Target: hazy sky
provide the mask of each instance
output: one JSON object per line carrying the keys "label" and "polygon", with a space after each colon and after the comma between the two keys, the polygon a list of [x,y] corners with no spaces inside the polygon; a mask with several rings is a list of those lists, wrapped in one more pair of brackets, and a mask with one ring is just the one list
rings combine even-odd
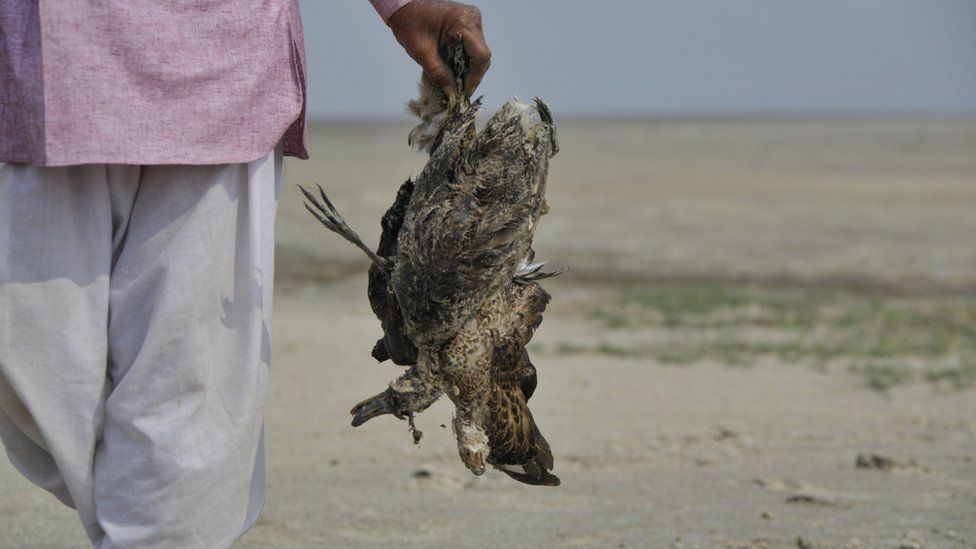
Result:
{"label": "hazy sky", "polygon": [[[513,95],[544,97],[560,115],[676,114],[910,112],[976,114],[976,0],[582,0],[484,0],[477,3],[482,9],[488,41],[493,50],[493,64],[480,89],[491,109]],[[419,70],[400,48],[366,0],[301,0],[309,62],[310,112],[311,117],[402,116],[404,102],[412,95]]]}

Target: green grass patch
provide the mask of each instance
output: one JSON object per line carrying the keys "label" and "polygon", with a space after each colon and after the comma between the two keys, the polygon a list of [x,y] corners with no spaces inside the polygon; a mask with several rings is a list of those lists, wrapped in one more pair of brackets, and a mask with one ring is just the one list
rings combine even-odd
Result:
{"label": "green grass patch", "polygon": [[954,388],[960,390],[973,386],[976,382],[976,361],[974,361],[962,366],[945,368],[932,370],[925,373],[925,379],[930,382],[935,383],[948,383]]}
{"label": "green grass patch", "polygon": [[[860,295],[842,291],[766,288],[757,286],[711,284],[664,284],[625,289],[584,313],[605,332],[624,334],[613,341],[645,341],[641,343],[559,343],[554,349],[557,354],[590,354],[629,359],[651,359],[668,364],[685,364],[709,360],[734,365],[749,365],[766,356],[772,356],[781,362],[804,363],[826,370],[826,364],[845,364],[849,372],[863,378],[869,387],[881,391],[919,379],[963,389],[976,383],[976,297],[884,297]],[[931,364],[931,368],[914,370],[903,365],[910,360],[914,363]],[[655,333],[656,338],[642,338],[642,333]]]}
{"label": "green grass patch", "polygon": [[851,364],[848,369],[851,373],[863,378],[867,386],[872,389],[881,392],[886,392],[893,387],[912,381],[916,379],[916,373],[913,369],[903,366],[887,364],[868,363],[866,364]]}

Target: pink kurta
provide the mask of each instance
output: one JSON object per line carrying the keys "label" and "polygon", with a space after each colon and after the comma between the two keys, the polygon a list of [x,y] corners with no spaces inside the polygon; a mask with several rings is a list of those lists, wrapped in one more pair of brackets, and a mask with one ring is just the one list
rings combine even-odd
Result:
{"label": "pink kurta", "polygon": [[[215,164],[245,162],[264,156],[283,140],[285,154],[307,159],[304,137],[305,99],[305,54],[298,0],[198,0],[191,2],[131,0],[0,0],[0,162],[17,162],[45,166],[103,163],[134,164]],[[372,0],[384,20],[406,2],[402,0]]]}
{"label": "pink kurta", "polygon": [[191,3],[120,0],[0,0],[0,160],[50,166],[96,163],[149,164],[211,164],[247,162],[267,154],[283,138],[287,154],[307,158],[304,143],[304,48],[297,0],[203,0]]}

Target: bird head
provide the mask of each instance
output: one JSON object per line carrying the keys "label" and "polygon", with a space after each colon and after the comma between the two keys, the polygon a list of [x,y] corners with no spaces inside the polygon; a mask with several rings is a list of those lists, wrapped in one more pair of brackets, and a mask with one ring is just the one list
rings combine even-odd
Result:
{"label": "bird head", "polygon": [[455,416],[453,423],[458,445],[459,455],[468,469],[476,475],[481,475],[485,472],[487,459],[490,452],[489,440],[484,430],[472,421],[467,421]]}

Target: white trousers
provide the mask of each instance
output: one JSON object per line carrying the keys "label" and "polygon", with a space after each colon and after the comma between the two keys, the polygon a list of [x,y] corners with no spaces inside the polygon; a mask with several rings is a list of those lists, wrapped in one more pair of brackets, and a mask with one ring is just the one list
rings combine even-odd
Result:
{"label": "white trousers", "polygon": [[281,150],[251,163],[213,166],[91,165],[49,168],[0,163],[0,435],[11,463],[25,476],[77,510],[94,547],[227,547],[258,518],[264,498],[263,422],[269,366],[273,276],[274,220],[282,174]]}

